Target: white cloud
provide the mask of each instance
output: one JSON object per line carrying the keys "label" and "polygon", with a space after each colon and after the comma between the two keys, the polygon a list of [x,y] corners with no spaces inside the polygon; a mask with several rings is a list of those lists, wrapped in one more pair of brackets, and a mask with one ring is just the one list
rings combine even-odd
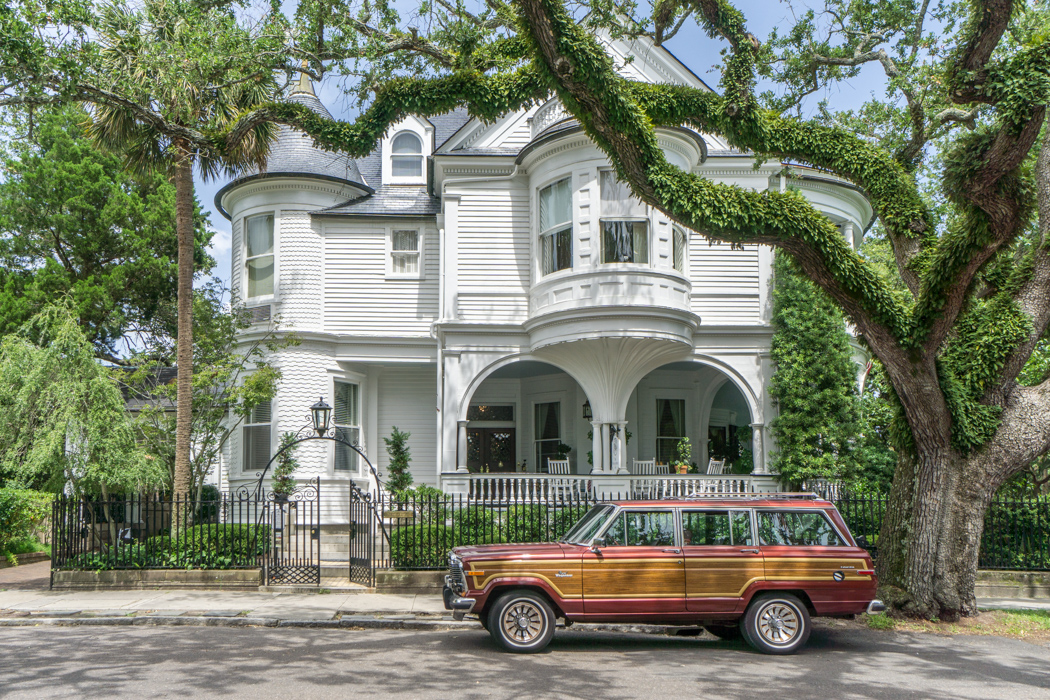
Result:
{"label": "white cloud", "polygon": [[230,231],[209,227],[209,229],[213,235],[208,250],[215,257],[225,257],[230,253],[232,245],[232,236]]}

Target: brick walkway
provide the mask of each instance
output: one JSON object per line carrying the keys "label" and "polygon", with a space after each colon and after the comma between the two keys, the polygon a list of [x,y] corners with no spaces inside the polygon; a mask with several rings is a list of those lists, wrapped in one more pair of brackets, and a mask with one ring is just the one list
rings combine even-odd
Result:
{"label": "brick walkway", "polygon": [[0,569],[0,589],[12,589],[31,590],[48,589],[50,580],[50,561],[43,561],[30,564]]}

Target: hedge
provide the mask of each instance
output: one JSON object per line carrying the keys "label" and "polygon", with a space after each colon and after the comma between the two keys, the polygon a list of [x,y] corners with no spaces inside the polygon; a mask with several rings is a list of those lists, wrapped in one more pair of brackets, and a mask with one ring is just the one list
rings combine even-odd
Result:
{"label": "hedge", "polygon": [[190,527],[178,536],[158,535],[141,542],[122,544],[103,552],[87,552],[74,557],[66,568],[78,570],[143,569],[147,568],[168,569],[216,569],[251,568],[258,565],[257,559],[270,551],[270,527],[241,524],[203,524]]}
{"label": "hedge", "polygon": [[51,511],[52,494],[26,489],[18,489],[0,488],[0,554],[8,553],[16,543],[33,538],[35,532],[46,523]]}

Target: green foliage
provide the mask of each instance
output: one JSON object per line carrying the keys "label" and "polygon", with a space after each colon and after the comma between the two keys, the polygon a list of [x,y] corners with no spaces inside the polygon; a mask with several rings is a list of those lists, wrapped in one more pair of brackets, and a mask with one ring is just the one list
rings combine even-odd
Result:
{"label": "green foliage", "polygon": [[288,495],[295,489],[296,483],[293,475],[300,466],[294,455],[298,446],[289,447],[296,441],[296,434],[291,432],[284,432],[281,437],[278,449],[279,454],[272,472],[272,484],[271,488],[274,495]]}
{"label": "green foliage", "polygon": [[[90,115],[77,107],[36,113],[31,137],[20,133],[0,155],[0,169],[6,174],[0,182],[0,334],[13,333],[33,315],[58,298],[68,296],[86,334],[99,357],[114,358],[126,352],[130,332],[173,334],[174,328],[163,319],[164,306],[175,304],[176,257],[174,187],[159,175],[136,177],[123,172],[119,156],[96,147],[83,132]],[[206,218],[198,208],[195,220],[196,265],[206,273],[214,263],[204,251],[212,236]]]}
{"label": "green foliage", "polygon": [[[193,493],[199,493],[207,474],[218,468],[223,448],[251,410],[274,397],[282,374],[266,358],[280,349],[296,346],[301,340],[293,333],[280,331],[279,319],[275,319],[267,330],[251,342],[240,342],[237,335],[252,326],[249,317],[235,305],[232,311],[224,303],[225,290],[213,281],[194,292],[193,383],[190,462]],[[161,369],[172,365],[174,350],[170,343],[159,342],[131,358],[137,369],[121,378],[125,390],[144,404],[134,424],[139,440],[165,468],[169,484],[174,472],[174,452],[176,416],[170,409],[176,399],[176,383],[158,384],[157,377]]]}
{"label": "green foliage", "polygon": [[510,506],[503,519],[506,542],[524,543],[556,541],[566,532],[589,510],[589,506],[583,505],[571,507],[555,508],[545,505]]}
{"label": "green foliage", "polygon": [[401,510],[410,509],[414,511],[416,522],[425,524],[438,523],[444,523],[448,517],[449,509],[449,496],[439,489],[426,485],[419,485],[394,494],[391,498],[390,503],[393,508]]}
{"label": "green foliage", "polygon": [[407,442],[412,434],[399,430],[395,425],[389,438],[383,437],[389,458],[387,467],[388,477],[385,487],[389,492],[398,493],[404,491],[409,488],[413,482],[413,478],[408,466],[411,460],[411,453]]}
{"label": "green foliage", "polygon": [[788,258],[778,252],[774,261],[773,322],[775,332],[770,351],[776,368],[769,391],[780,413],[771,423],[771,430],[779,448],[773,458],[773,468],[788,485],[811,479],[850,479],[859,469],[858,439],[861,434],[861,414],[856,388],[856,367],[852,360],[852,350],[842,315],[826,296],[801,274]]}
{"label": "green foliage", "polygon": [[73,558],[65,567],[72,570],[153,569],[215,569],[248,568],[260,565],[259,558],[268,553],[271,543],[269,526],[260,526],[240,524],[203,524],[184,529],[179,536],[158,535],[141,542],[126,544],[103,551],[82,553]]}
{"label": "green foliage", "polygon": [[[692,459],[692,448],[688,437],[682,437],[677,444],[675,448],[675,458],[672,466],[676,468],[676,472],[681,467],[688,469]],[[680,473],[686,473],[684,471]]]}
{"label": "green foliage", "polygon": [[157,487],[163,480],[163,472],[157,461],[149,458],[136,442],[120,389],[110,373],[95,360],[93,347],[84,336],[78,319],[68,303],[47,307],[27,323],[18,334],[5,336],[0,344],[0,467],[26,482],[43,478],[55,492],[69,483],[77,494],[112,491],[133,492]]}
{"label": "green foliage", "polygon": [[0,488],[0,556],[9,553],[23,553],[18,549],[24,549],[24,545],[31,540],[51,515],[51,503],[54,497],[52,494],[25,489]]}

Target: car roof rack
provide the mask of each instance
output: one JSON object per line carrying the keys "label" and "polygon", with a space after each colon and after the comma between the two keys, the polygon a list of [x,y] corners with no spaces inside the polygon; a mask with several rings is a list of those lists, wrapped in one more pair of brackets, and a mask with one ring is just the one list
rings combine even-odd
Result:
{"label": "car roof rack", "polygon": [[827,500],[814,492],[776,492],[770,493],[736,492],[734,493],[721,493],[695,494],[683,497],[681,500],[754,500]]}

